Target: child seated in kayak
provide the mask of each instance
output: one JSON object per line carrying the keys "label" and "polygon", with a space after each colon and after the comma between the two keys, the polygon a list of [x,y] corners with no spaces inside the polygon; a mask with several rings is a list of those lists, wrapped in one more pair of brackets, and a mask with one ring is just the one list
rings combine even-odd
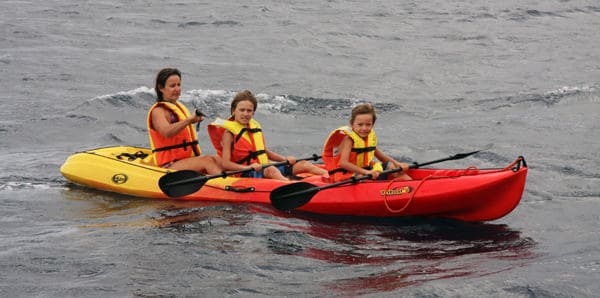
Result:
{"label": "child seated in kayak", "polygon": [[[305,160],[297,162],[293,156],[285,157],[270,150],[266,146],[260,124],[253,117],[257,107],[257,100],[250,91],[246,90],[238,93],[234,98],[231,104],[231,116],[227,121],[219,118],[207,127],[212,142],[217,152],[222,158],[222,166],[225,171],[232,171],[249,169],[253,170],[241,175],[245,177],[268,178],[282,180],[288,180],[288,176],[307,173],[329,177],[328,171]],[[270,166],[263,168],[270,161],[289,161],[287,166]]]}
{"label": "child seated in kayak", "polygon": [[[384,180],[389,178],[397,178],[407,180],[412,180],[412,178],[404,172],[409,168],[408,164],[399,162],[385,154],[377,148],[377,138],[373,129],[376,119],[376,115],[374,107],[370,104],[362,104],[352,108],[351,117],[349,122],[350,126],[343,126],[336,129],[331,133],[325,143],[322,156],[327,169],[335,172],[332,176],[334,182],[351,178],[352,175],[371,175],[373,179],[377,179]],[[380,175],[380,171],[393,169],[401,167],[403,171],[391,173],[390,177],[386,177],[389,175]],[[381,162],[374,162],[375,157]]]}

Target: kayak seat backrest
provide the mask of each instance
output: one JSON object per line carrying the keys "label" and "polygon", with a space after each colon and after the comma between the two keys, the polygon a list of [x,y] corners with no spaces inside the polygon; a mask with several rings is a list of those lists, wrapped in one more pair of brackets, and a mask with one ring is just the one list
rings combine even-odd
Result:
{"label": "kayak seat backrest", "polygon": [[141,163],[146,165],[155,166],[156,166],[156,164],[154,158],[154,154],[148,154],[148,156],[147,157],[140,160]]}

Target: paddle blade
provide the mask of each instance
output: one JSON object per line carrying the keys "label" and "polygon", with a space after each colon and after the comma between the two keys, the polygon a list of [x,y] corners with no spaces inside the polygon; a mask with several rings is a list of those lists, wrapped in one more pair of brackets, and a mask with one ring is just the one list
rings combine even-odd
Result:
{"label": "paddle blade", "polygon": [[492,148],[493,146],[493,144],[489,143],[491,144],[488,144],[483,148],[482,149],[466,153],[458,153],[451,157],[453,160],[462,159],[479,152],[488,150]]}
{"label": "paddle blade", "polygon": [[452,160],[462,159],[474,154],[475,154],[482,151],[483,150],[476,150],[478,151],[474,151],[466,153],[460,153],[456,154],[450,158],[452,158]]}
{"label": "paddle blade", "polygon": [[312,184],[305,182],[296,182],[279,187],[271,192],[270,197],[271,204],[276,208],[280,210],[286,211],[295,209],[304,205],[309,202],[314,195],[319,191],[319,188]]}
{"label": "paddle blade", "polygon": [[166,174],[159,179],[159,187],[167,196],[172,197],[179,197],[191,194],[197,191],[206,183],[206,179],[202,179],[204,176],[194,171],[190,170],[179,170],[181,171],[171,172]]}

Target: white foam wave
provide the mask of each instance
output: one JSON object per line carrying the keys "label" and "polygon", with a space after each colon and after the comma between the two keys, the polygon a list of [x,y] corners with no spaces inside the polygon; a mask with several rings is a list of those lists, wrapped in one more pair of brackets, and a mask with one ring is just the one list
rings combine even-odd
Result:
{"label": "white foam wave", "polygon": [[205,89],[207,90],[199,89],[194,89],[192,90],[186,91],[182,93],[179,100],[182,102],[188,103],[198,101],[202,101],[209,100],[214,101],[229,102],[231,98],[235,95],[236,92],[224,90],[215,90]]}
{"label": "white foam wave", "polygon": [[262,93],[255,95],[260,103],[261,107],[263,107],[271,111],[278,111],[282,110],[291,106],[298,106],[297,102],[290,99],[286,96],[280,96],[282,95],[273,96],[267,94]]}
{"label": "white foam wave", "polygon": [[[217,90],[210,90],[197,89],[184,92],[180,97],[180,101],[188,103],[198,101],[205,101],[210,100],[212,106],[228,106],[232,99],[237,93],[237,91]],[[255,94],[261,110],[278,111],[285,107],[294,106],[298,106],[297,102],[290,99],[284,95],[272,95],[264,93]]]}
{"label": "white foam wave", "polygon": [[[41,190],[45,190],[57,188],[55,185],[26,182],[6,181],[8,182],[0,183],[0,191],[10,191],[28,189]],[[61,187],[59,188],[63,188],[65,187]]]}
{"label": "white foam wave", "polygon": [[600,103],[600,95],[594,87],[585,86],[581,87],[574,87],[566,86],[555,90],[549,91],[544,94],[544,97],[554,99],[558,104],[565,105],[576,103],[594,103],[592,104]]}
{"label": "white foam wave", "polygon": [[185,92],[182,96],[198,96],[202,98],[204,98],[214,96],[229,96],[234,94],[236,93],[232,91],[220,90],[211,90],[209,89],[205,90],[201,89],[193,89],[195,90],[190,90]]}
{"label": "white foam wave", "polygon": [[154,88],[150,88],[146,86],[142,86],[135,89],[127,91],[122,91],[117,93],[101,95],[94,98],[90,99],[90,101],[100,100],[104,100],[112,98],[116,96],[131,96],[142,93],[148,94],[155,95],[155,93]]}
{"label": "white foam wave", "polygon": [[565,95],[574,94],[582,92],[590,93],[595,91],[596,90],[592,87],[586,86],[580,87],[576,87],[564,86],[564,87],[554,90],[549,91],[544,93],[544,95]]}

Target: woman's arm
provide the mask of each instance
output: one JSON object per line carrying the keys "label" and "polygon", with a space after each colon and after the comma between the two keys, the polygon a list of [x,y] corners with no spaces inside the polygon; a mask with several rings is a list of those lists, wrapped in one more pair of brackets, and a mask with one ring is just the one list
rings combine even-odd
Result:
{"label": "woman's arm", "polygon": [[203,116],[199,116],[193,115],[183,120],[174,123],[170,123],[170,113],[168,110],[161,108],[155,108],[151,114],[151,120],[153,128],[165,137],[172,137],[176,135],[183,129],[189,125],[203,120]]}

